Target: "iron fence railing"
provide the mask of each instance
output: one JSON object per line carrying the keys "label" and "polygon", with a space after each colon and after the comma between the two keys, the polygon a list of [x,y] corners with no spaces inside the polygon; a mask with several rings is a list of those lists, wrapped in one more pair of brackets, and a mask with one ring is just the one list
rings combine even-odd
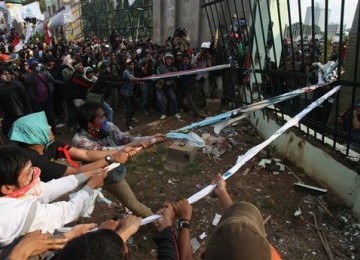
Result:
{"label": "iron fence railing", "polygon": [[139,0],[134,2],[132,6],[128,6],[128,1],[88,0],[81,0],[81,16],[85,39],[94,36],[108,38],[112,31],[116,32],[124,38],[141,39],[152,36],[152,28],[153,9],[152,0]]}
{"label": "iron fence railing", "polygon": [[[238,106],[251,103],[256,99],[263,99],[316,83],[318,78],[318,68],[316,63],[325,63],[338,60],[339,64],[337,68],[338,78],[337,83],[343,86],[341,92],[326,102],[301,121],[306,133],[310,134],[323,143],[330,143],[334,150],[341,146],[344,154],[349,155],[351,150],[360,151],[360,130],[354,125],[353,117],[356,104],[360,102],[359,58],[360,42],[360,20],[358,1],[348,0],[331,1],[325,0],[317,2],[313,0],[304,1],[296,0],[202,0],[202,6],[207,16],[211,32],[214,40],[215,52],[220,50],[227,54],[224,60],[232,64],[232,72],[228,73],[237,84],[231,84],[230,78],[224,93],[229,93],[228,99]],[[295,114],[302,110],[311,102],[329,90],[331,85],[309,94],[305,94],[276,106],[276,114],[284,118]],[[249,90],[250,94],[246,94],[245,90]],[[240,90],[235,86],[241,86]],[[237,96],[233,94],[239,92]]]}

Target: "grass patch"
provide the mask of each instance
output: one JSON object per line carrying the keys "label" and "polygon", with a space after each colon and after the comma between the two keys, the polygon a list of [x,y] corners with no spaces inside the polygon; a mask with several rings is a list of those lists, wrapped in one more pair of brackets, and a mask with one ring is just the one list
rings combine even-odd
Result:
{"label": "grass patch", "polygon": [[196,161],[195,162],[187,165],[184,169],[182,173],[185,175],[195,175],[201,173],[201,172],[203,169],[203,167],[201,163]]}

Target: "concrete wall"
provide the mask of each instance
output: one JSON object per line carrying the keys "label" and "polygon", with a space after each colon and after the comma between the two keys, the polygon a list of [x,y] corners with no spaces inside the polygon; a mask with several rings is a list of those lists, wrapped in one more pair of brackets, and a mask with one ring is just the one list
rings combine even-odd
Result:
{"label": "concrete wall", "polygon": [[[278,152],[288,160],[292,162],[305,171],[309,176],[318,181],[327,188],[335,193],[343,199],[346,204],[352,208],[353,213],[356,218],[360,219],[360,176],[353,170],[344,166],[329,155],[323,150],[316,147],[294,133],[290,129],[287,133],[283,134],[271,144],[276,146]],[[274,120],[265,118],[262,112],[258,111],[254,115],[250,116],[250,119],[261,135],[266,139],[274,133],[280,127]]]}
{"label": "concrete wall", "polygon": [[[83,39],[83,32],[81,18],[81,6],[80,1],[48,0],[46,2],[46,8],[48,11],[50,6],[50,13],[46,11],[44,16],[48,18],[54,15],[53,8],[56,11],[65,6],[65,5],[69,5],[71,9],[71,11],[73,18],[73,22],[71,23],[66,24],[63,28],[64,35],[67,40],[79,40]],[[54,29],[53,33],[55,33],[56,37],[60,36],[58,31]]]}
{"label": "concrete wall", "polygon": [[163,44],[165,40],[168,36],[173,36],[174,32],[177,27],[187,27],[190,38],[192,47],[200,47],[202,41],[211,41],[211,35],[205,11],[200,7],[201,1],[199,0],[153,0],[153,41],[156,43]]}

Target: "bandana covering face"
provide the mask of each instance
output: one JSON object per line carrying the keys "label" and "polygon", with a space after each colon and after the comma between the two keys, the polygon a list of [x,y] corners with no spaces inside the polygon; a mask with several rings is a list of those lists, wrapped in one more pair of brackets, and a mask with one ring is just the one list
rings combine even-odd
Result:
{"label": "bandana covering face", "polygon": [[37,144],[44,145],[46,146],[50,144],[50,128],[45,114],[42,110],[42,112],[34,113],[20,118],[14,122],[8,136],[10,140],[24,143],[32,145]]}
{"label": "bandana covering face", "polygon": [[98,139],[107,138],[105,137],[109,136],[109,129],[107,120],[105,119],[103,123],[98,125],[94,125],[94,126],[89,132],[93,137]]}
{"label": "bandana covering face", "polygon": [[41,195],[42,191],[41,186],[40,175],[41,171],[40,168],[36,167],[33,167],[33,171],[32,180],[28,185],[15,191],[10,194],[9,194],[4,197],[13,198],[21,198],[29,196],[33,196],[38,197]]}

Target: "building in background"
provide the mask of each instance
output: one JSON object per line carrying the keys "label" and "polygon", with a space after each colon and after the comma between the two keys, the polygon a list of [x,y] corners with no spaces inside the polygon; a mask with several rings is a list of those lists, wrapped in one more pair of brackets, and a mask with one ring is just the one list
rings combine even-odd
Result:
{"label": "building in background", "polygon": [[336,23],[329,23],[328,28],[328,34],[330,37],[336,35],[338,35],[340,32],[340,24]]}
{"label": "building in background", "polygon": [[[325,19],[326,11],[324,7],[317,2],[313,8],[314,10],[314,24],[320,27],[321,31],[324,31],[325,27]],[[308,8],[307,6],[306,13],[304,23],[306,25],[312,25],[312,8],[310,5]],[[327,16],[330,17],[331,11],[332,10],[328,9]]]}
{"label": "building in background", "polygon": [[49,28],[52,32],[56,38],[64,38],[68,40],[79,40],[83,38],[83,34],[81,18],[81,5],[79,0],[72,1],[68,0],[46,0],[45,2],[46,6],[45,17],[50,23]]}

